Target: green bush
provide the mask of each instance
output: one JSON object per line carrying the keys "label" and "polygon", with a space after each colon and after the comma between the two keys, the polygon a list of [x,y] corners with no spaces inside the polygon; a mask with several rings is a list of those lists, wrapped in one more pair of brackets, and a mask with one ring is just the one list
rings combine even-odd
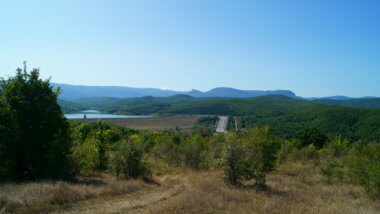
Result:
{"label": "green bush", "polygon": [[226,139],[225,135],[214,135],[211,139],[210,137],[208,144],[210,148],[209,147],[209,152],[208,156],[210,167],[221,168],[223,165],[223,150],[226,143]]}
{"label": "green bush", "polygon": [[293,150],[293,151],[290,155],[291,160],[300,161],[317,160],[318,158],[318,152],[314,145],[315,144],[309,144],[309,145],[300,149]]}
{"label": "green bush", "polygon": [[149,177],[151,174],[146,161],[146,154],[144,154],[143,144],[130,140],[128,141],[122,141],[119,146],[117,150],[112,155],[110,159],[109,167],[110,171],[118,176],[121,174],[126,178]]}
{"label": "green bush", "polygon": [[74,162],[76,167],[76,171],[83,173],[89,172],[90,170],[94,170],[99,169],[99,164],[100,166],[99,159],[100,161],[99,154],[94,138],[88,138],[83,142],[79,143],[76,145],[72,147],[72,159]]}
{"label": "green bush", "polygon": [[228,183],[235,186],[240,185],[248,173],[246,171],[247,168],[245,162],[245,151],[240,141],[237,141],[237,139],[233,139],[226,143],[225,149],[224,160],[224,175],[223,179]]}
{"label": "green bush", "polygon": [[343,172],[337,161],[334,157],[329,157],[321,163],[320,168],[320,172],[322,176],[326,179],[327,183],[331,184],[335,178],[340,179],[338,180],[343,180]]}
{"label": "green bush", "polygon": [[296,140],[291,140],[293,141],[289,141],[283,142],[280,146],[280,148],[277,154],[277,159],[279,163],[282,163],[286,162],[291,154],[297,151],[298,143],[300,143]]}
{"label": "green bush", "polygon": [[243,180],[255,179],[255,185],[261,189],[266,189],[266,183],[265,174],[274,169],[277,157],[276,156],[279,146],[277,140],[272,136],[268,127],[258,128],[248,129],[246,133],[240,139],[234,134],[230,135],[229,141],[226,145],[224,162],[225,180],[232,185],[240,185]]}
{"label": "green bush", "polygon": [[341,157],[346,156],[350,148],[350,145],[348,139],[345,139],[340,136],[337,137],[329,143],[327,145],[328,152],[335,157]]}
{"label": "green bush", "polygon": [[376,196],[380,196],[380,144],[376,143],[366,144],[360,143],[356,143],[353,147],[349,153],[347,161],[348,172],[352,180],[362,186],[363,186],[366,191],[372,195]]}
{"label": "green bush", "polygon": [[250,160],[254,162],[258,162],[262,165],[264,172],[268,172],[274,169],[277,158],[276,155],[280,147],[280,143],[272,134],[269,127],[254,127],[256,128],[248,129],[247,132],[242,136],[242,140],[245,147]]}
{"label": "green bush", "polygon": [[193,135],[193,136],[185,141],[184,146],[184,159],[185,165],[189,167],[194,170],[205,169],[209,167],[208,158],[209,153],[208,146],[208,138],[205,138],[200,135]]}
{"label": "green bush", "polygon": [[152,148],[152,152],[155,158],[162,160],[166,163],[169,164],[173,164],[177,166],[181,166],[183,162],[183,156],[184,150],[183,146],[184,142],[184,137],[177,133],[168,135],[157,135],[154,140],[155,144],[154,148]]}

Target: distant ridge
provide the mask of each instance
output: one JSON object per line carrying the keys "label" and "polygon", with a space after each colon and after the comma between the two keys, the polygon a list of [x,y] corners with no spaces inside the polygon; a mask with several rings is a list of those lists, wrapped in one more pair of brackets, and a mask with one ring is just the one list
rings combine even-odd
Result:
{"label": "distant ridge", "polygon": [[337,100],[342,101],[356,99],[370,99],[377,98],[379,97],[369,96],[360,97],[354,98],[356,97],[350,97],[339,95],[335,96],[323,97],[314,97],[306,98],[304,99],[311,100],[321,100],[319,99],[328,100]]}
{"label": "distant ridge", "polygon": [[255,97],[259,96],[272,95],[282,95],[292,97],[296,97],[296,96],[292,91],[286,90],[263,91],[257,90],[240,90],[232,88],[222,87],[218,87],[205,92],[202,92],[195,90],[188,92],[185,94],[195,97],[223,97],[242,98]]}
{"label": "distant ridge", "polygon": [[282,95],[292,97],[297,97],[292,91],[286,90],[260,91],[262,90],[241,90],[232,88],[222,87],[215,88],[205,92],[200,91],[194,89],[190,91],[185,91],[165,90],[154,88],[139,88],[116,86],[91,86],[75,85],[55,83],[50,83],[55,87],[61,87],[62,92],[59,98],[65,100],[74,100],[82,98],[110,97],[119,98],[123,98],[142,97],[146,96],[161,97],[167,97],[172,96],[178,94],[188,95],[194,97],[200,98],[207,97],[220,97],[243,98],[262,96],[269,95]]}
{"label": "distant ridge", "polygon": [[[289,90],[242,90],[226,87],[218,87],[204,92],[194,89],[190,91],[184,91],[166,90],[154,88],[140,88],[117,86],[88,86],[54,83],[50,83],[55,87],[61,87],[62,92],[58,99],[65,100],[75,100],[85,98],[98,98],[102,97],[123,98],[134,98],[150,96],[155,97],[170,97],[179,94],[191,96],[197,98],[217,97],[232,98],[246,98],[271,95],[282,95],[293,98],[313,101],[325,104],[359,107],[374,108],[380,108],[379,102],[380,98],[368,96],[356,98],[339,95],[340,96],[320,97],[322,98],[315,97],[305,98],[297,96],[295,93]],[[352,102],[351,100],[357,100]]]}

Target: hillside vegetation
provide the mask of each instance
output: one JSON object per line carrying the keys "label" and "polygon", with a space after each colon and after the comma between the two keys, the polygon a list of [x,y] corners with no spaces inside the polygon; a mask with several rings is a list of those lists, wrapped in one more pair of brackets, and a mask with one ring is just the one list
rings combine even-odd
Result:
{"label": "hillside vegetation", "polygon": [[343,100],[323,99],[315,100],[312,102],[330,105],[344,106],[361,108],[378,109],[380,108],[380,98],[370,98],[364,99],[355,99]]}
{"label": "hillside vegetation", "polygon": [[279,95],[274,95],[251,98],[196,98],[184,95],[178,95],[170,97],[150,97],[119,99],[113,98],[80,99],[69,105],[63,105],[64,109],[68,110],[76,105],[78,109],[94,109],[113,113],[145,115],[150,114],[168,115],[177,114],[189,114],[218,115],[239,116],[239,127],[245,128],[257,125],[266,125],[270,126],[275,134],[280,137],[288,139],[294,137],[297,132],[302,129],[315,127],[330,135],[341,135],[347,137],[352,140],[380,140],[380,109],[367,109],[326,105],[304,100],[297,99]]}

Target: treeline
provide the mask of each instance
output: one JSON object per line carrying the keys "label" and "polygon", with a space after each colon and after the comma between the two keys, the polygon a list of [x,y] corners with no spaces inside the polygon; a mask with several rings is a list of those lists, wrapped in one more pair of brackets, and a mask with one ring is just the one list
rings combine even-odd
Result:
{"label": "treeline", "polygon": [[359,98],[357,99],[343,100],[323,99],[314,100],[313,102],[318,103],[330,105],[343,106],[360,108],[377,109],[379,109],[380,107],[380,98]]}
{"label": "treeline", "polygon": [[378,110],[359,109],[343,107],[329,106],[310,106],[310,107],[294,112],[282,114],[275,116],[261,117],[260,115],[252,114],[245,114],[240,117],[241,127],[251,127],[255,125],[267,125],[271,127],[274,133],[279,137],[289,139],[294,137],[298,130],[305,128],[312,128],[316,127],[325,133],[330,136],[340,135],[350,139],[352,141],[360,140],[371,141],[379,141],[380,137],[380,111]]}

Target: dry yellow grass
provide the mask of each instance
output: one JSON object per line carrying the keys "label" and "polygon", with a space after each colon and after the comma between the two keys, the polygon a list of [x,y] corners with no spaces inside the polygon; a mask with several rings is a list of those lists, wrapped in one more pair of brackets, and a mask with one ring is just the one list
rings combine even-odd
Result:
{"label": "dry yellow grass", "polygon": [[346,213],[379,213],[380,207],[380,201],[369,198],[366,194],[360,187],[344,183],[337,183],[330,185],[326,184],[323,179],[318,174],[312,164],[286,164],[279,167],[278,170],[268,175],[267,182],[269,187],[267,191],[258,191],[250,186],[247,182],[246,188],[238,189],[232,188],[227,186],[221,182],[221,172],[217,171],[209,172],[192,173],[188,176],[187,187],[187,191],[173,200],[168,200],[145,212],[150,213],[258,213]]}
{"label": "dry yellow grass", "polygon": [[144,130],[161,131],[170,129],[174,129],[178,127],[182,129],[182,131],[190,131],[197,120],[203,116],[200,115],[195,115],[191,116],[162,116],[147,118],[119,118],[97,119],[76,119],[77,121],[86,122],[95,122],[101,120],[107,123],[110,123],[125,127],[126,127],[138,130]]}
{"label": "dry yellow grass", "polygon": [[115,196],[134,192],[143,189],[148,188],[148,185],[141,181],[133,180],[128,181],[124,180],[118,180],[106,176],[90,181],[85,180],[77,183],[60,182],[33,182],[18,184],[5,184],[0,186],[0,213],[48,213],[54,210],[59,209],[67,208],[80,201],[94,198]]}
{"label": "dry yellow grass", "polygon": [[222,172],[218,170],[211,170],[200,172],[195,172],[185,168],[173,168],[164,175],[154,177],[161,185],[154,185],[146,184],[140,181],[120,181],[109,178],[103,180],[104,184],[70,184],[62,182],[54,183],[33,183],[17,185],[10,184],[0,187],[0,203],[7,204],[6,209],[17,213],[41,213],[53,211],[60,213],[195,213],[316,213],[379,213],[380,207],[380,201],[369,198],[361,187],[345,183],[334,183],[330,185],[326,183],[312,163],[303,164],[299,163],[285,163],[267,176],[268,191],[257,191],[250,182],[246,183],[244,188],[237,189],[226,185],[221,180]]}

